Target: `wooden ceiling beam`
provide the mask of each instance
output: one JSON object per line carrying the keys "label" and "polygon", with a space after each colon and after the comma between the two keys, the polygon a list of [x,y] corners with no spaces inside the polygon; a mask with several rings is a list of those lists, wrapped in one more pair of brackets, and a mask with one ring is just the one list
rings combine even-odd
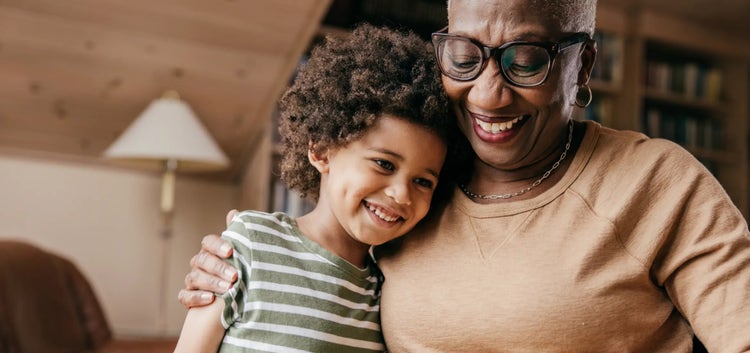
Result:
{"label": "wooden ceiling beam", "polygon": [[104,62],[110,65],[116,64],[137,69],[150,69],[161,68],[211,77],[216,80],[231,82],[245,81],[249,78],[262,82],[271,78],[265,75],[275,70],[267,70],[281,65],[277,57],[252,48],[244,50],[235,50],[207,45],[200,45],[167,37],[149,36],[140,33],[116,31],[106,27],[83,22],[78,22],[21,11],[14,11],[0,7],[0,41],[3,45],[4,51],[14,49],[36,49],[41,57],[35,59],[41,61],[59,57],[83,65]]}
{"label": "wooden ceiling beam", "polygon": [[44,15],[57,17],[65,21],[74,21],[88,23],[102,27],[151,36],[157,36],[240,50],[251,48],[273,54],[281,54],[284,47],[277,44],[287,42],[289,33],[295,33],[298,28],[298,19],[306,17],[319,1],[313,0],[235,1],[226,1],[222,2],[201,0],[186,1],[182,0],[162,0],[158,1],[144,0],[97,0],[94,5],[88,0],[67,0],[63,2],[55,0],[4,0],[2,6],[32,12],[37,15]]}

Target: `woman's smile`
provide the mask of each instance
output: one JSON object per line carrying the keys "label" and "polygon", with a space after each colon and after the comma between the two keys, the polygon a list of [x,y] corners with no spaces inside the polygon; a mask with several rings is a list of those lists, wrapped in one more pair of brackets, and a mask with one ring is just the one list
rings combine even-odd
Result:
{"label": "woman's smile", "polygon": [[476,122],[479,127],[486,132],[493,134],[496,134],[510,130],[515,124],[519,122],[525,118],[525,116],[519,116],[509,121],[495,122],[487,122],[477,118]]}
{"label": "woman's smile", "polygon": [[529,119],[529,115],[519,115],[514,117],[510,116],[506,117],[490,117],[469,112],[469,115],[471,119],[474,132],[481,141],[488,143],[504,143],[509,141],[519,134],[521,128]]}

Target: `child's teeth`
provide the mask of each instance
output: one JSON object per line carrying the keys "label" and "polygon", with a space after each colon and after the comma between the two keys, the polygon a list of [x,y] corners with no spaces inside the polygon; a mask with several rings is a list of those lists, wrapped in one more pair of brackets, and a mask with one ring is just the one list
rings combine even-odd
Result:
{"label": "child's teeth", "polygon": [[399,217],[394,215],[390,215],[385,213],[379,208],[377,208],[371,205],[368,205],[368,208],[380,218],[386,221],[391,222],[397,221]]}

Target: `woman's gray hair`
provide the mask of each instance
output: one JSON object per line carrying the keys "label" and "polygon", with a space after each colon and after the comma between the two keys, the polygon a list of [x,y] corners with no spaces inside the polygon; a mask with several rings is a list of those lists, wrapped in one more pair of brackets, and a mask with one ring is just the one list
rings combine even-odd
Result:
{"label": "woman's gray hair", "polygon": [[[583,32],[593,35],[595,28],[595,23],[597,0],[527,0],[529,5],[548,15],[549,19],[554,22],[554,26],[562,32],[568,33]],[[448,19],[450,19],[450,4],[451,0],[447,0],[448,12]],[[462,1],[472,1],[470,0],[459,0]]]}

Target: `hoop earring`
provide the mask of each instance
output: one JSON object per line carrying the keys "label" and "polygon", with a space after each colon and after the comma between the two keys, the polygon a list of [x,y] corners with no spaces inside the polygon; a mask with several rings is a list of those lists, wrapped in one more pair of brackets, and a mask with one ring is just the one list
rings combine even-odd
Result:
{"label": "hoop earring", "polygon": [[[583,83],[585,84],[580,85],[578,91],[576,94],[574,105],[580,108],[584,108],[588,107],[591,103],[593,99],[593,94],[591,89],[587,83]],[[584,88],[583,95],[581,88]]]}

